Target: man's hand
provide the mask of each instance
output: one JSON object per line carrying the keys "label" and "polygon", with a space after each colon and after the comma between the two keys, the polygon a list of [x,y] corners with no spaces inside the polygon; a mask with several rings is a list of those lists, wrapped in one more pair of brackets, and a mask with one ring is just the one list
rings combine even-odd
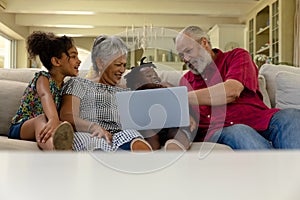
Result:
{"label": "man's hand", "polygon": [[198,126],[198,124],[197,124],[195,119],[193,119],[195,118],[190,115],[190,130],[192,133],[195,129],[196,131],[196,129]]}

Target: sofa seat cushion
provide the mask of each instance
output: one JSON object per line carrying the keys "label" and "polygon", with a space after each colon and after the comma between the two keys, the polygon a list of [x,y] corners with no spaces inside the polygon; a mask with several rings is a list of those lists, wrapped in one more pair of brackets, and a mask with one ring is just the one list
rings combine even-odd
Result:
{"label": "sofa seat cushion", "polygon": [[212,150],[215,151],[229,151],[233,152],[234,150],[228,146],[223,144],[214,143],[208,142],[193,142],[189,150],[190,151],[198,151],[200,153],[199,156],[207,156]]}
{"label": "sofa seat cushion", "polygon": [[23,94],[26,87],[27,87],[28,83],[21,82],[8,80],[0,80],[0,89],[1,87],[0,94],[1,98],[2,96],[0,107],[0,135],[7,135],[12,117],[16,114],[17,110],[19,107],[21,98]]}
{"label": "sofa seat cushion", "polygon": [[285,108],[295,108],[300,109],[300,74],[290,73],[292,72],[287,72],[281,71],[283,72],[278,72],[276,76],[276,88],[275,97],[276,107],[284,109]]}
{"label": "sofa seat cushion", "polygon": [[35,151],[40,150],[36,142],[27,141],[23,140],[10,139],[5,136],[0,136],[0,150],[26,150]]}

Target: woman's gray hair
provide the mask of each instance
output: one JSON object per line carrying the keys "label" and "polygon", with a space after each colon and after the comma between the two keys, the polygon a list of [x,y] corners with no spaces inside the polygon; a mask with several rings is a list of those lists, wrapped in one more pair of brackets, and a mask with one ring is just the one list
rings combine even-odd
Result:
{"label": "woman's gray hair", "polygon": [[99,74],[99,70],[96,61],[98,59],[106,66],[107,66],[117,58],[122,55],[126,55],[127,57],[128,52],[128,48],[122,39],[116,36],[99,35],[94,41],[93,47],[92,49],[91,58],[93,66],[93,69]]}
{"label": "woman's gray hair", "polygon": [[200,27],[196,26],[189,26],[185,28],[179,33],[186,34],[188,34],[193,37],[196,41],[200,42],[202,38],[206,38],[206,39],[208,42],[211,48],[211,43],[209,35],[202,29]]}

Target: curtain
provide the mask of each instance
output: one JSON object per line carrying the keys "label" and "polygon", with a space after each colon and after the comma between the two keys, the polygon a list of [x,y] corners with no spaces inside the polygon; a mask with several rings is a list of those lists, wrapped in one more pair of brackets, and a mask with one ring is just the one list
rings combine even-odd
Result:
{"label": "curtain", "polygon": [[296,8],[294,24],[294,66],[300,67],[300,0],[296,0]]}

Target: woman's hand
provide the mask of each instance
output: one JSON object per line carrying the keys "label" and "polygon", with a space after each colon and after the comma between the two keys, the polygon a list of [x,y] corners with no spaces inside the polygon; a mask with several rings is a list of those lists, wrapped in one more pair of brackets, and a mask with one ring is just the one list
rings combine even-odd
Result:
{"label": "woman's hand", "polygon": [[37,142],[45,143],[50,137],[52,137],[55,132],[56,128],[58,127],[61,122],[58,120],[52,120],[50,119],[45,125],[42,130],[41,130],[39,134],[37,134],[37,139],[36,137]]}
{"label": "woman's hand", "polygon": [[112,140],[112,136],[110,132],[109,132],[99,125],[95,123],[90,127],[91,135],[91,137],[95,137],[97,136],[99,138],[103,138],[103,136],[106,140],[108,144],[111,144]]}

